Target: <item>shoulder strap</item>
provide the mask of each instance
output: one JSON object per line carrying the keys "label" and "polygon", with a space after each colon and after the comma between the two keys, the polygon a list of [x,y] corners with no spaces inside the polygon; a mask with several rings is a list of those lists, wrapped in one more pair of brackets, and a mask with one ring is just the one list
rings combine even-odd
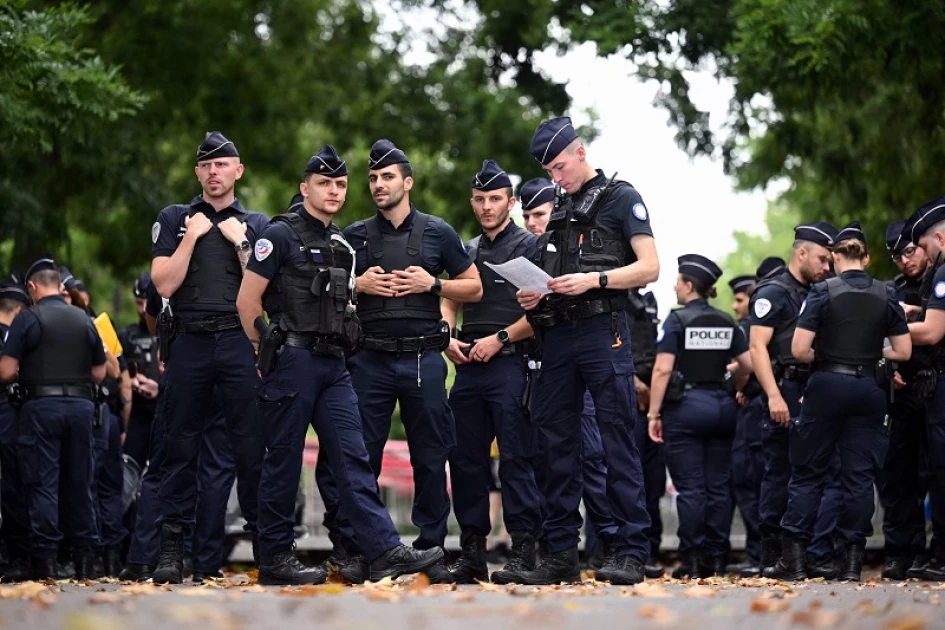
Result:
{"label": "shoulder strap", "polygon": [[871,282],[870,291],[873,295],[884,300],[884,301],[888,299],[888,289],[886,283],[880,282],[873,278],[871,278]]}
{"label": "shoulder strap", "polygon": [[481,234],[471,239],[466,243],[467,253],[470,258],[474,263],[476,261],[481,240]]}
{"label": "shoulder strap", "polygon": [[379,228],[377,224],[377,215],[364,220],[364,225],[366,230],[368,249],[371,255],[375,259],[379,259],[383,257],[383,248],[382,239]]}
{"label": "shoulder strap", "polygon": [[325,244],[316,241],[314,231],[305,223],[305,219],[298,213],[285,213],[274,218],[272,222],[279,222],[286,223],[299,238],[307,249],[316,248]]}
{"label": "shoulder strap", "polygon": [[700,314],[696,309],[683,307],[671,311],[676,314],[684,328],[691,324]]}
{"label": "shoulder strap", "polygon": [[417,211],[413,223],[407,245],[407,251],[409,255],[414,256],[420,253],[422,246],[422,240],[425,228],[430,219],[430,215]]}

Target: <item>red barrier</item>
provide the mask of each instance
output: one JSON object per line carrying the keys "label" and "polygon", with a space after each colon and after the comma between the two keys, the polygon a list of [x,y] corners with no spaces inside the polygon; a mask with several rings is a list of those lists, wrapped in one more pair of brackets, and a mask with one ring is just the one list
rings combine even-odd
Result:
{"label": "red barrier", "polygon": [[[389,440],[385,448],[382,461],[382,471],[378,482],[381,487],[391,489],[399,494],[410,495],[413,491],[413,478],[407,442],[399,440]],[[303,457],[303,465],[312,468],[316,466],[319,445],[317,437],[307,437]]]}

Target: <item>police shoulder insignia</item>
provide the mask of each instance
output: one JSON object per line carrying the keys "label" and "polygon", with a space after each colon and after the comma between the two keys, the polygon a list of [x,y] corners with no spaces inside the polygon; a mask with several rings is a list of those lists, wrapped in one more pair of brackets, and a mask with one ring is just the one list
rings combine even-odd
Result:
{"label": "police shoulder insignia", "polygon": [[152,244],[156,243],[158,239],[160,234],[161,228],[160,222],[156,221],[152,227],[151,232]]}
{"label": "police shoulder insignia", "polygon": [[802,315],[806,308],[807,304],[807,300],[806,299],[802,302],[798,315]]}
{"label": "police shoulder insignia", "polygon": [[646,207],[642,202],[638,202],[632,206],[631,211],[634,217],[641,221],[646,221],[648,217],[648,213]]}
{"label": "police shoulder insignia", "polygon": [[754,307],[754,315],[760,319],[765,317],[771,310],[772,306],[771,302],[768,299],[763,298],[756,300]]}
{"label": "police shoulder insignia", "polygon": [[945,281],[939,281],[934,287],[934,293],[935,297],[940,299],[945,298]]}
{"label": "police shoulder insignia", "polygon": [[665,335],[665,329],[661,327],[659,330],[656,340],[657,343],[663,342],[662,341]]}
{"label": "police shoulder insignia", "polygon": [[264,261],[273,251],[273,244],[267,239],[260,239],[256,241],[254,252],[255,258],[260,262]]}

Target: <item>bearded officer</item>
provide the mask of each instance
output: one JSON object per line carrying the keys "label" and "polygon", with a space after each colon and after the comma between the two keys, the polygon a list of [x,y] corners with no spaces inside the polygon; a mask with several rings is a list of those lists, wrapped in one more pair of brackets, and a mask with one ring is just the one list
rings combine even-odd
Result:
{"label": "bearded officer", "polygon": [[580,579],[576,545],[579,539],[581,485],[574,480],[581,458],[580,419],[585,388],[590,390],[608,465],[607,495],[618,526],[614,556],[596,573],[599,579],[627,585],[643,581],[643,566],[650,552],[645,530],[648,525],[639,452],[632,437],[636,415],[635,392],[630,380],[633,372],[625,307],[627,291],[656,280],[660,269],[647,210],[635,188],[626,183],[608,179],[588,163],[586,150],[568,117],[543,121],[533,136],[530,151],[557,185],[567,193],[555,207],[546,233],[540,238],[536,262],[553,278],[548,284],[550,298],[532,290],[517,293],[543,346],[542,374],[535,392],[534,418],[544,439],[548,494],[545,527],[549,549],[536,570],[526,574],[526,583],[545,584]]}
{"label": "bearded officer", "polygon": [[[421,571],[443,560],[443,552],[437,546],[422,552],[402,545],[388,513],[381,500],[363,439],[357,401],[345,363],[345,354],[357,346],[361,329],[350,305],[354,282],[354,251],[331,220],[344,204],[347,188],[347,167],[331,145],[322,148],[307,164],[300,190],[305,200],[303,210],[278,216],[260,237],[241,287],[238,303],[245,333],[260,344],[260,369],[266,372],[259,399],[267,450],[260,483],[259,539],[260,559],[259,581],[264,584],[323,583],[328,575],[323,567],[305,567],[294,555],[294,514],[307,427],[314,427],[338,488],[342,510],[351,523],[357,543],[369,563],[372,581]],[[279,326],[278,347],[269,348],[275,338],[260,339],[256,321],[262,317],[264,303],[273,325]],[[264,357],[278,351],[274,366],[263,365]]]}
{"label": "bearded officer", "polygon": [[177,335],[165,360],[167,367],[165,449],[162,479],[159,492],[162,528],[161,555],[152,579],[158,583],[179,583],[182,578],[184,538],[191,532],[189,524],[195,510],[197,462],[214,390],[219,394],[228,426],[237,472],[239,500],[248,531],[255,532],[258,482],[263,453],[255,396],[259,381],[254,363],[254,350],[241,327],[235,303],[243,272],[257,236],[268,223],[266,215],[246,211],[235,197],[234,188],[244,169],[235,145],[218,132],[210,132],[197,150],[195,172],[203,191],[187,205],[173,205],[162,210],[152,230],[153,249],[152,280],[161,295],[169,300],[176,320]]}

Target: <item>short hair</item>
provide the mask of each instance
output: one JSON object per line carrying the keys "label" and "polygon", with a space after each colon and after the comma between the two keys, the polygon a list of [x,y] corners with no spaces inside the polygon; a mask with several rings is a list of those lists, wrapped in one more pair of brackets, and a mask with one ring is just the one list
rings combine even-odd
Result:
{"label": "short hair", "polygon": [[576,153],[577,148],[584,145],[584,141],[580,136],[576,136],[565,148],[565,150],[568,154],[572,155]]}
{"label": "short hair", "polygon": [[17,300],[10,298],[0,298],[0,312],[8,314],[12,313],[19,307],[24,306],[22,301]]}
{"label": "short hair", "polygon": [[945,219],[932,225],[920,234],[919,237],[920,238],[931,233],[940,232],[945,234]]}
{"label": "short hair", "polygon": [[402,162],[397,164],[397,165],[403,179],[405,179],[409,177],[413,177],[413,172],[411,164],[408,162]]}
{"label": "short hair", "polygon": [[715,286],[706,286],[704,282],[690,275],[684,273],[680,275],[683,281],[691,283],[693,288],[700,297],[705,298],[713,298],[717,296],[717,292]]}
{"label": "short hair", "polygon": [[31,281],[38,285],[49,287],[58,287],[61,283],[61,279],[59,271],[56,269],[47,269],[34,273],[29,277],[29,281]]}

